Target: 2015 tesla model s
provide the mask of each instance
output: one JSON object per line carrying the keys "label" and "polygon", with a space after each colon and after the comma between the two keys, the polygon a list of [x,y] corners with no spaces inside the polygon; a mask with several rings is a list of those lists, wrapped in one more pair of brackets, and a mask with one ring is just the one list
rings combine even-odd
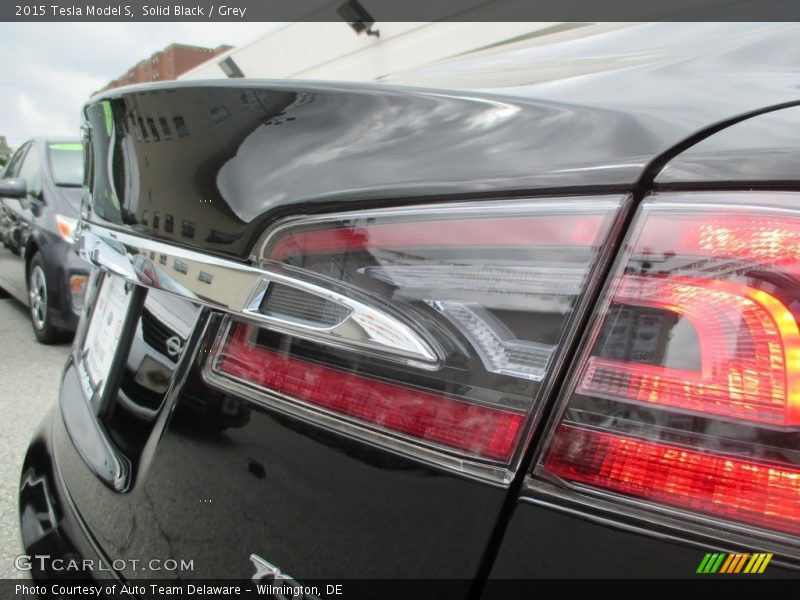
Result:
{"label": "2015 tesla model s", "polygon": [[6,291],[28,305],[34,332],[40,343],[52,343],[62,340],[75,331],[83,304],[90,266],[78,257],[72,248],[74,228],[78,220],[83,184],[83,149],[80,141],[36,138],[22,145],[12,158],[0,182],[0,238],[4,246],[0,252],[0,293]]}
{"label": "2015 tesla model s", "polygon": [[[108,91],[85,106],[90,196],[78,233],[80,252],[100,268],[90,281],[85,314],[63,377],[59,403],[30,446],[22,474],[20,513],[27,552],[120,561],[113,573],[124,579],[176,575],[137,569],[125,560],[163,557],[194,562],[188,577],[274,577],[277,570],[301,582],[329,578],[448,578],[473,583],[457,592],[477,594],[484,582],[502,578],[693,575],[706,553],[754,553],[765,575],[789,573],[800,564],[800,144],[800,31],[796,25],[656,24],[604,30],[561,42],[496,48],[402,76],[407,85],[284,81],[184,82]],[[42,562],[35,576],[58,575]]]}

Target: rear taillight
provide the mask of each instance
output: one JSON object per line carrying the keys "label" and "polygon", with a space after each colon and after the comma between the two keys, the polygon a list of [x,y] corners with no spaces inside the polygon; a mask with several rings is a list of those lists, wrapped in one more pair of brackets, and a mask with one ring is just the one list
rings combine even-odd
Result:
{"label": "rear taillight", "polygon": [[792,195],[705,194],[675,195],[651,198],[639,209],[625,248],[591,326],[589,342],[573,372],[560,417],[548,439],[535,475],[567,486],[577,493],[613,493],[624,503],[629,499],[650,501],[644,507],[663,512],[667,506],[771,530],[800,534],[800,227],[799,199]]}
{"label": "rear taillight", "polygon": [[251,326],[238,324],[226,344],[218,367],[221,372],[262,387],[365,422],[378,424],[387,429],[494,459],[508,460],[519,433],[522,417],[519,413],[456,400],[442,395],[384,382],[288,356],[267,349],[257,343],[257,331]]}
{"label": "rear taillight", "polygon": [[557,431],[552,447],[545,462],[545,469],[548,473],[579,483],[674,506],[696,510],[739,521],[800,533],[800,468],[734,458],[700,448],[696,449],[562,424]]}
{"label": "rear taillight", "polygon": [[468,471],[470,461],[507,468],[518,456],[526,423],[535,408],[542,384],[594,269],[622,201],[621,197],[457,204],[346,214],[289,221],[268,234],[257,250],[265,277],[246,302],[250,322],[231,320],[219,339],[207,373],[212,381],[275,407],[304,412],[302,417],[326,419],[323,423],[401,450],[424,451],[427,459],[450,455],[449,464]]}

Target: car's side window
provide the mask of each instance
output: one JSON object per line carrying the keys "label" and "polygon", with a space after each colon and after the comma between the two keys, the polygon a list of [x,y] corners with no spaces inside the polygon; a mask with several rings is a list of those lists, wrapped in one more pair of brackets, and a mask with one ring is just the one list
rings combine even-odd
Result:
{"label": "car's side window", "polygon": [[30,146],[30,144],[22,146],[14,155],[9,163],[5,172],[4,177],[9,178],[13,178],[18,177],[18,175],[22,161]]}
{"label": "car's side window", "polygon": [[41,180],[41,164],[38,153],[32,145],[30,150],[25,157],[19,172],[19,177],[25,180],[27,185],[28,194],[35,197],[39,197],[42,191]]}

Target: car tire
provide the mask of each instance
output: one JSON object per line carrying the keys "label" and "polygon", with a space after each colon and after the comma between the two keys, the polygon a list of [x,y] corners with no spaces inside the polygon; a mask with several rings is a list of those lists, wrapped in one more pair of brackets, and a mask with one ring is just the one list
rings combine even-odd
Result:
{"label": "car tire", "polygon": [[52,325],[48,312],[48,304],[50,297],[50,291],[47,286],[47,280],[44,262],[41,254],[37,252],[31,260],[28,271],[29,314],[34,333],[38,341],[43,344],[53,344],[64,340],[64,332]]}

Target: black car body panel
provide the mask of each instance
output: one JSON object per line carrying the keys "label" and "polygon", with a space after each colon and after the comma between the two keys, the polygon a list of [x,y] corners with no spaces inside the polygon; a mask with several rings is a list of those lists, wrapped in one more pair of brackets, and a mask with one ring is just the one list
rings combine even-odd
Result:
{"label": "black car body panel", "polygon": [[[64,485],[62,475],[57,464],[53,443],[54,438],[52,428],[60,425],[61,421],[56,408],[45,419],[32,440],[26,453],[20,480],[19,507],[21,542],[27,553],[32,556],[48,556],[55,560],[60,559],[65,561],[76,560],[81,562],[88,559],[98,566],[102,561],[108,575],[112,575],[107,557],[99,549],[94,539],[86,529],[84,523]],[[31,576],[35,579],[62,579],[82,577],[97,577],[98,573],[93,570],[68,572],[52,570],[52,562],[48,560],[31,560]]]}
{"label": "black car body panel", "polygon": [[[282,215],[327,212],[350,206],[384,206],[440,198],[479,197],[527,190],[624,189],[633,186],[650,160],[702,128],[746,112],[797,99],[792,57],[800,52],[790,25],[687,25],[696,31],[675,38],[668,24],[635,27],[582,40],[578,50],[563,49],[584,56],[632,46],[625,60],[598,61],[596,74],[486,91],[449,91],[381,85],[295,81],[177,82],[167,89],[147,85],[98,97],[86,115],[94,130],[95,160],[102,163],[113,156],[113,181],[97,179],[95,204],[107,207],[107,221],[183,245],[246,258],[267,225]],[[469,59],[440,68],[463,73],[459,87],[483,87],[497,83],[485,70],[507,74],[507,81],[535,79],[536,71],[522,69],[548,57],[537,47],[484,59]],[[726,44],[687,59],[686,41],[700,35],[726,40]],[[114,124],[114,137],[102,137],[107,118]],[[779,46],[781,62],[761,61]],[[118,197],[122,211],[114,209],[111,197]],[[412,73],[399,81],[419,81]]]}
{"label": "black car body panel", "polygon": [[[486,597],[494,597],[502,586],[497,583],[504,580],[557,579],[567,578],[584,579],[601,579],[622,578],[685,579],[694,575],[705,552],[711,552],[714,546],[706,544],[686,545],[686,541],[660,532],[646,531],[633,526],[625,528],[616,523],[587,520],[581,512],[568,513],[524,500],[518,503],[485,589]],[[797,578],[797,571],[771,563],[766,575],[771,578]],[[735,547],[720,550],[737,551]]]}
{"label": "black car body panel", "polygon": [[[414,577],[471,579],[480,564],[481,550],[496,518],[503,491],[439,473],[410,461],[255,407],[249,410],[247,423],[227,428],[223,434],[210,427],[203,412],[192,408],[193,396],[200,395],[212,403],[216,392],[193,381],[195,372],[175,404],[176,415],[162,432],[156,423],[158,446],[135,467],[133,490],[123,495],[111,490],[87,468],[62,424],[56,423],[56,444],[70,492],[78,506],[93,506],[83,513],[87,527],[100,541],[106,551],[115,558],[139,558],[142,554],[194,561],[194,570],[183,577],[249,579],[255,571],[249,559],[250,553],[273,557],[287,573],[299,578],[301,572],[320,579],[333,578],[346,571],[351,578],[399,578],[414,572]],[[127,571],[120,574],[127,578],[143,577],[142,573]],[[216,488],[215,481],[225,481],[224,489]]]}
{"label": "black car body panel", "polygon": [[[438,197],[460,197],[533,188],[563,188],[597,185],[621,187],[634,181],[647,157],[669,146],[669,140],[654,140],[645,123],[605,110],[482,95],[403,89],[379,86],[294,82],[179,83],[166,89],[142,87],[140,92],[99,101],[108,103],[115,120],[114,137],[94,134],[95,161],[114,160],[114,182],[95,181],[95,190],[108,188],[107,197],[118,197],[123,212],[95,197],[95,211],[107,211],[104,221],[180,244],[246,259],[266,225],[280,216],[336,210],[348,206],[389,205]],[[184,135],[176,133],[145,138],[139,123],[163,120],[173,129],[178,118]],[[583,138],[558,137],[565,122],[581,130],[601,127],[590,147]],[[87,117],[95,132],[104,131],[105,115],[102,103],[87,108]],[[586,171],[592,158],[609,168]],[[635,140],[621,148],[611,140]],[[136,188],[124,185],[130,178],[139,182]],[[472,129],[463,127],[463,122],[474,122]],[[552,158],[571,157],[555,163]]]}
{"label": "black car body panel", "polygon": [[[53,418],[52,443],[71,498],[81,510],[83,521],[110,557],[134,559],[149,555],[194,561],[194,570],[183,577],[248,579],[254,572],[247,551],[231,556],[231,548],[251,548],[253,553],[279,558],[287,573],[312,573],[315,578],[333,578],[345,570],[351,578],[401,578],[411,573],[416,577],[470,580],[479,567],[484,546],[498,516],[505,490],[434,470],[422,464],[259,407],[208,386],[201,373],[208,355],[198,349],[207,348],[220,322],[216,318],[201,341],[187,344],[194,351],[180,358],[171,377],[184,385],[173,384],[155,406],[146,390],[123,381],[119,393],[129,399],[116,405],[115,414],[98,419],[87,404],[75,366],[79,351],[69,360],[62,383],[60,409]],[[144,425],[130,404],[154,408],[155,419]],[[175,576],[131,570],[118,573],[125,578]],[[204,321],[189,304],[186,311]],[[221,489],[213,482],[225,481]],[[152,357],[155,348],[146,346]]]}
{"label": "black car body panel", "polygon": [[[356,209],[466,200],[631,192],[639,202],[650,190],[637,188],[647,166],[673,146],[716,123],[800,99],[789,57],[766,73],[763,56],[800,54],[796,29],[786,26],[702,26],[653,55],[654,34],[672,31],[664,24],[639,27],[580,42],[577,55],[591,55],[593,41],[606,50],[621,40],[638,40],[640,61],[615,60],[593,74],[498,91],[448,91],[375,85],[261,81],[185,83],[115,90],[92,100],[84,113],[91,128],[92,198],[83,217],[122,239],[130,235],[203,252],[210,262],[222,256],[245,266],[266,228],[282,217]],[[203,370],[224,318],[205,297],[150,283],[146,298],[170,296],[176,316],[160,323],[171,330],[154,342],[142,311],[136,314],[122,347],[154,352],[170,332],[183,340],[178,359],[167,369],[157,392],[142,385],[127,350],[112,371],[126,398],[109,413],[89,400],[80,383],[81,340],[89,323],[82,324],[65,376],[48,446],[64,478],[50,483],[72,498],[84,524],[111,558],[166,556],[195,560],[191,577],[251,577],[254,569],[250,554],[262,556],[299,580],[321,578],[438,578],[592,576],[690,576],[702,556],[701,541],[675,534],[667,543],[655,528],[622,533],[625,524],[606,517],[602,525],[518,499],[534,456],[530,450],[510,481],[492,483],[448,470],[275,410],[211,385]],[[726,183],[726,158],[738,164],[742,147],[772,166],[760,183],[784,181],[792,156],[770,141],[768,122],[794,117],[786,110],[745,121],[712,137],[714,165],[689,151],[671,162],[657,184]],[[727,42],[721,49],[704,51],[681,45],[702,31]],[[167,274],[180,268],[151,250],[145,270]],[[499,64],[531,64],[535,51],[495,56]],[[635,206],[623,202],[618,224],[626,225]],[[126,570],[122,577],[174,576]],[[552,404],[559,380],[554,380],[547,401]],[[620,227],[607,252],[620,245]],[[741,184],[745,190],[757,182],[755,175]],[[722,541],[705,540],[709,547],[725,547]],[[182,334],[178,322],[196,324]],[[122,256],[131,249],[117,240]]]}
{"label": "black car body panel", "polygon": [[705,139],[676,158],[659,175],[655,183],[661,187],[713,186],[720,187],[748,186],[796,188],[800,173],[797,168],[799,155],[797,147],[793,145],[793,135],[800,123],[800,108],[788,108],[746,120]]}

